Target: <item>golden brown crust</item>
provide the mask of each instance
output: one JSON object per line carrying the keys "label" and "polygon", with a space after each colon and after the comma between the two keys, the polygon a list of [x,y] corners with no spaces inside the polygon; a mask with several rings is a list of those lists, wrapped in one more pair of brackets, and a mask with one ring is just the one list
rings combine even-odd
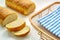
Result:
{"label": "golden brown crust", "polygon": [[15,35],[15,36],[22,37],[27,35],[30,31],[29,29],[29,31],[23,34],[19,35]]}
{"label": "golden brown crust", "polygon": [[13,13],[15,13],[7,8],[0,7],[0,17],[1,19],[5,19],[9,14]]}
{"label": "golden brown crust", "polygon": [[19,35],[18,34],[14,34],[13,32],[13,35],[20,37],[26,36],[30,31],[30,27],[28,31],[24,33]]}
{"label": "golden brown crust", "polygon": [[[30,28],[27,26],[24,27],[24,28],[18,31],[15,32],[11,31],[13,32],[9,31],[10,32],[14,35],[20,37],[26,36],[30,31]],[[27,29],[26,30],[26,28],[27,28]]]}
{"label": "golden brown crust", "polygon": [[27,15],[34,11],[35,9],[35,4],[30,0],[12,0],[14,1],[10,0],[6,0],[6,2],[7,6],[21,13],[22,14]]}
{"label": "golden brown crust", "polygon": [[2,7],[0,7],[0,18],[5,19],[5,18],[8,14],[7,13],[8,9],[6,12],[6,9]]}
{"label": "golden brown crust", "polygon": [[0,21],[0,25],[1,25],[3,20],[1,18]]}
{"label": "golden brown crust", "polygon": [[8,2],[6,2],[7,6],[21,13],[22,14],[24,14],[24,10],[21,10],[13,6],[12,7],[10,3],[10,6]]}
{"label": "golden brown crust", "polygon": [[32,1],[28,0],[8,0],[15,3],[16,3],[16,4],[26,8],[28,8],[34,3]]}

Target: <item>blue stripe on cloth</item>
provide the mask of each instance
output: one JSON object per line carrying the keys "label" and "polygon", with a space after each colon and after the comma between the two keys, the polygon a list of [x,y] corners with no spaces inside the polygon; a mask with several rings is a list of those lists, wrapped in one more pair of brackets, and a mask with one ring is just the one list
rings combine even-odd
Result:
{"label": "blue stripe on cloth", "polygon": [[58,35],[60,34],[60,33],[60,31],[55,34]]}
{"label": "blue stripe on cloth", "polygon": [[[54,31],[58,28],[59,24],[58,26],[59,22],[57,22],[54,26],[54,27],[50,29],[52,33]],[[56,26],[56,27],[55,28],[55,26]]]}
{"label": "blue stripe on cloth", "polygon": [[60,8],[59,6],[56,10],[49,14],[39,19],[38,22],[39,23],[45,28],[57,36],[60,37]]}
{"label": "blue stripe on cloth", "polygon": [[40,19],[39,21],[46,18],[47,17],[52,15],[60,10],[60,7],[57,7],[59,8],[46,16],[41,18]]}
{"label": "blue stripe on cloth", "polygon": [[[54,16],[55,13],[58,13],[60,11],[60,7],[56,10],[55,11],[40,19],[39,21],[42,22],[44,21],[42,19],[47,20],[50,17]],[[41,21],[40,20],[41,20]]]}
{"label": "blue stripe on cloth", "polygon": [[57,15],[56,13],[54,16],[50,17],[50,19],[44,20],[43,25],[48,22],[55,18],[58,14],[59,15],[59,11]]}
{"label": "blue stripe on cloth", "polygon": [[[55,20],[56,16],[60,15],[58,14],[56,15],[52,16],[54,17],[48,18],[50,19],[46,22],[45,23],[46,24],[43,24],[43,21],[42,24],[43,25],[45,25],[46,26],[53,22]],[[53,19],[53,20],[52,21],[52,19]],[[47,25],[47,23],[48,23],[48,24]]]}
{"label": "blue stripe on cloth", "polygon": [[[50,26],[52,27],[48,27],[48,31],[49,30],[53,28],[57,26],[55,24],[60,20],[58,19],[57,18],[60,18],[58,17],[54,20],[52,21]],[[53,21],[54,21],[54,22],[53,23]]]}
{"label": "blue stripe on cloth", "polygon": [[[56,19],[57,19],[59,14],[55,16],[55,18],[53,16],[53,20],[52,18],[48,23],[42,24],[43,22],[40,24],[45,25],[43,26],[47,28],[51,26],[54,20],[54,18],[56,22]],[[51,20],[52,20],[52,21],[51,22]],[[56,16],[57,16],[57,17],[56,17]]]}
{"label": "blue stripe on cloth", "polygon": [[59,30],[60,32],[60,27],[58,27],[54,32],[53,30],[53,34],[56,34]]}
{"label": "blue stripe on cloth", "polygon": [[[55,19],[57,20],[53,22],[51,27],[49,27],[49,31],[50,30],[55,27],[57,27],[55,26],[59,24],[56,23],[59,23],[59,19]],[[57,18],[59,18],[58,16]]]}

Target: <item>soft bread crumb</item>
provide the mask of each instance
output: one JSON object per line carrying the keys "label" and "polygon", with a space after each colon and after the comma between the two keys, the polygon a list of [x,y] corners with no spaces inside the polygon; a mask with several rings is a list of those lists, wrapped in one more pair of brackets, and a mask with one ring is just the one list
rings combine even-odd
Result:
{"label": "soft bread crumb", "polygon": [[16,31],[20,30],[25,27],[26,24],[24,20],[25,19],[19,18],[14,21],[6,25],[6,28],[11,31]]}
{"label": "soft bread crumb", "polygon": [[14,35],[19,36],[23,36],[27,35],[30,31],[30,28],[27,26],[23,28],[23,29],[16,32],[12,32],[13,34]]}

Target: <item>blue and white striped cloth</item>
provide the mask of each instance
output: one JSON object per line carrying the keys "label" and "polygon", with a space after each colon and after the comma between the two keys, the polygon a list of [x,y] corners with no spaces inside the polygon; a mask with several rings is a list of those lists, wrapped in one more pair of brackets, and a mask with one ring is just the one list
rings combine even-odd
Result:
{"label": "blue and white striped cloth", "polygon": [[52,33],[59,37],[60,37],[60,8],[59,6],[56,10],[49,14],[39,19],[38,22],[39,23],[45,28],[51,32]]}

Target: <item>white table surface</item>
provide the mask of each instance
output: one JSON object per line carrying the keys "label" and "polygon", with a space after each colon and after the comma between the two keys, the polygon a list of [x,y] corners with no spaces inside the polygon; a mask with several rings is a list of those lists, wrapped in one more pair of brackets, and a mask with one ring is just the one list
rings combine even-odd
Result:
{"label": "white table surface", "polygon": [[[41,40],[39,35],[38,34],[38,33],[35,28],[31,25],[29,19],[32,14],[34,14],[43,8],[56,1],[60,1],[58,0],[31,0],[36,4],[36,8],[34,12],[27,16],[24,16],[20,14],[19,13],[20,17],[21,17],[25,19],[27,26],[28,24],[30,28],[30,32],[27,36],[23,37],[18,37],[14,36],[7,31],[4,27],[0,26],[0,40]],[[0,6],[6,7],[5,2],[5,0],[0,0]]]}

